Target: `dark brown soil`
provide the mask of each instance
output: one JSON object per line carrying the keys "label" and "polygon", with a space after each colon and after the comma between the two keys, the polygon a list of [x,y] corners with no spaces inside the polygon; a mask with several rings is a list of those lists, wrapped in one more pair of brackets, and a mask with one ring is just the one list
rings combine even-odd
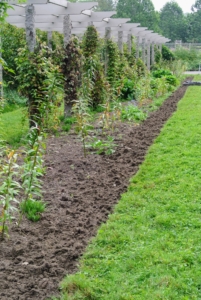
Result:
{"label": "dark brown soil", "polygon": [[148,149],[160,132],[163,125],[176,109],[177,102],[183,97],[187,87],[182,86],[162,105],[159,110],[151,114],[148,119],[139,126],[135,126],[127,124],[118,124],[115,136],[115,141],[118,145],[115,153],[110,156],[90,154],[84,159],[81,144],[76,135],[72,134],[49,138],[45,161],[47,170],[44,180],[44,199],[47,203],[47,209],[38,223],[33,223],[24,219],[19,229],[13,224],[10,230],[10,239],[0,243],[0,300],[27,300],[32,299],[41,300],[54,295],[58,295],[58,284],[66,274],[76,272],[78,265],[78,260],[84,251],[91,238],[95,235],[100,224],[105,221],[120,198],[121,194],[125,192],[129,183],[129,178],[136,173],[145,156]]}

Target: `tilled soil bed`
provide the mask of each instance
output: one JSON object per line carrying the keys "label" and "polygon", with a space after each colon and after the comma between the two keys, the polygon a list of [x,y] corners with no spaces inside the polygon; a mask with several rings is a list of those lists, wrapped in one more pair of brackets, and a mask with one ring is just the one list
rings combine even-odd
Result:
{"label": "tilled soil bed", "polygon": [[77,136],[72,134],[48,138],[47,153],[45,159],[45,163],[47,170],[44,180],[44,199],[47,203],[47,208],[39,222],[33,223],[24,219],[19,229],[14,223],[10,229],[10,238],[0,244],[0,300],[27,300],[31,299],[38,300],[46,299],[53,295],[58,295],[58,284],[66,274],[75,272],[78,267],[78,260],[84,251],[91,238],[95,235],[100,224],[105,221],[120,198],[121,194],[125,192],[129,183],[129,178],[136,173],[145,156],[148,149],[160,132],[163,125],[176,109],[177,102],[182,98],[187,88],[183,85],[172,96],[168,98],[160,108],[149,116],[141,125],[137,126],[124,123],[117,124],[115,134],[115,142],[118,146],[115,153],[109,156],[93,154],[89,154],[84,158],[81,144]]}

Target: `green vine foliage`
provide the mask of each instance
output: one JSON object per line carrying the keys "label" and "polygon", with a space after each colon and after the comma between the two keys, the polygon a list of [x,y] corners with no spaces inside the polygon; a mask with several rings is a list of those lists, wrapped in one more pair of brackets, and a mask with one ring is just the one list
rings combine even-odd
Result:
{"label": "green vine foliage", "polygon": [[99,40],[97,31],[94,26],[89,26],[86,31],[84,37],[82,46],[83,52],[85,58],[83,68],[83,84],[88,83],[82,90],[86,89],[89,95],[89,104],[94,108],[103,103],[105,98],[106,90],[106,83],[104,75],[104,70],[103,65],[100,61],[99,55],[98,50],[99,52]]}
{"label": "green vine foliage", "polygon": [[158,65],[161,61],[162,57],[162,56],[160,51],[157,46],[154,46],[155,61]]}
{"label": "green vine foliage", "polygon": [[107,40],[106,41],[106,61],[107,59],[106,65],[107,63],[106,70],[107,70],[106,73],[108,82],[113,86],[118,78],[118,71],[119,57],[119,53],[117,45],[111,40],[109,39]]}
{"label": "green vine foliage", "polygon": [[[1,32],[0,32],[2,39],[2,58],[5,60],[7,68],[3,67],[4,74],[3,75],[4,81],[8,84],[13,88],[17,88],[20,83],[17,79],[18,72],[16,63],[15,59],[17,58],[19,49],[26,47],[26,41],[25,30],[12,25],[5,22],[1,24]],[[54,64],[59,65],[60,61],[62,60],[61,55],[56,49],[63,47],[63,39],[62,35],[56,32],[53,32],[52,42],[53,50],[52,55],[54,60]],[[36,31],[37,39],[38,43],[47,43],[47,32],[42,31],[38,29]],[[15,76],[9,70],[13,69]]]}
{"label": "green vine foliage", "polygon": [[62,67],[62,72],[64,76],[64,88],[65,92],[64,101],[64,107],[65,105],[64,111],[65,117],[70,116],[73,104],[78,98],[78,88],[80,87],[81,83],[81,77],[82,59],[82,55],[81,50],[79,45],[79,41],[76,37],[72,37],[70,41],[67,45],[65,49]]}
{"label": "green vine foliage", "polygon": [[[43,122],[44,113],[41,108],[42,106],[46,110],[48,110],[50,100],[47,96],[47,92],[49,88],[50,82],[49,78],[51,73],[59,73],[59,68],[53,64],[51,57],[51,52],[49,48],[44,44],[42,44],[37,47],[33,53],[30,53],[26,47],[19,49],[19,56],[15,59],[17,66],[17,70],[18,72],[17,79],[20,84],[18,88],[21,93],[28,98],[29,103],[29,113],[30,127],[34,127],[36,122],[41,127]],[[52,95],[56,94],[51,91]]]}
{"label": "green vine foliage", "polygon": [[[6,64],[8,68],[13,70],[16,75],[17,75],[17,66],[15,61],[15,57],[16,59],[18,53],[18,49],[21,48],[25,47],[26,43],[25,34],[25,30],[21,28],[17,28],[7,23],[6,23],[1,26],[2,45],[2,57],[6,62]],[[12,85],[12,87],[17,88],[18,84],[18,82],[16,78],[13,74],[4,68],[3,69],[3,77],[6,82]]]}
{"label": "green vine foliage", "polygon": [[123,52],[125,57],[127,61],[129,66],[132,67],[136,64],[136,47],[133,37],[131,39],[131,53],[129,53],[128,49],[128,45],[125,43],[124,42],[123,49],[124,49]]}
{"label": "green vine foliage", "polygon": [[167,46],[163,45],[162,46],[162,59],[167,61],[171,61],[175,60],[175,56],[174,54]]}
{"label": "green vine foliage", "polygon": [[88,26],[88,27],[84,35],[83,40],[82,46],[83,50],[84,57],[87,58],[85,59],[89,58],[95,54],[96,54],[98,46],[99,40],[97,31],[95,27],[93,26]]}
{"label": "green vine foliage", "polygon": [[11,7],[6,1],[3,2],[2,0],[0,3],[0,22],[3,22],[5,19],[7,15],[6,13],[8,8],[12,8]]}
{"label": "green vine foliage", "polygon": [[141,60],[143,59],[138,58],[136,61],[136,66],[138,77],[141,77],[146,75],[147,68],[146,67],[143,61]]}

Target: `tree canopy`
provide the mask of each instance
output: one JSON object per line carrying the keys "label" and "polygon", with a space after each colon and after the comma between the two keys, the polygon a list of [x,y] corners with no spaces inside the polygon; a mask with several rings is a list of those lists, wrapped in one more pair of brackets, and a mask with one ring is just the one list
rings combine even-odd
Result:
{"label": "tree canopy", "polygon": [[184,15],[182,10],[178,4],[178,3],[174,1],[170,1],[165,4],[161,10],[160,14],[160,18],[159,27],[161,28],[163,35],[169,38],[173,41],[177,40],[181,40],[185,41],[186,37],[186,29]]}
{"label": "tree canopy", "polygon": [[159,31],[158,24],[158,19],[157,14],[154,8],[154,6],[151,0],[119,0],[116,7],[117,15],[117,17],[130,18],[132,22],[141,24],[141,26],[144,26],[157,32]]}

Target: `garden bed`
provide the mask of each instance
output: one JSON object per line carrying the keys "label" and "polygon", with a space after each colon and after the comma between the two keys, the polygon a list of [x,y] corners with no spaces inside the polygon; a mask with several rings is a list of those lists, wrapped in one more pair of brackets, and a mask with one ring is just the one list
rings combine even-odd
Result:
{"label": "garden bed", "polygon": [[186,86],[182,86],[172,95],[164,103],[158,110],[150,115],[147,120],[138,126],[125,123],[118,123],[114,132],[115,142],[118,146],[115,153],[109,156],[93,154],[89,154],[84,158],[81,144],[76,135],[72,134],[49,138],[45,162],[47,170],[44,180],[44,199],[47,203],[47,208],[40,221],[36,224],[24,219],[19,229],[14,223],[10,229],[10,239],[0,243],[0,254],[1,258],[0,271],[0,300],[11,300],[46,299],[51,296],[58,294],[58,284],[66,274],[75,272],[78,267],[78,260],[84,251],[91,238],[95,235],[100,224],[106,221],[114,206],[118,201],[122,193],[126,191],[130,177],[138,171],[139,166],[143,161],[149,147],[160,132],[163,125],[176,109],[177,102],[182,98],[187,88]]}

